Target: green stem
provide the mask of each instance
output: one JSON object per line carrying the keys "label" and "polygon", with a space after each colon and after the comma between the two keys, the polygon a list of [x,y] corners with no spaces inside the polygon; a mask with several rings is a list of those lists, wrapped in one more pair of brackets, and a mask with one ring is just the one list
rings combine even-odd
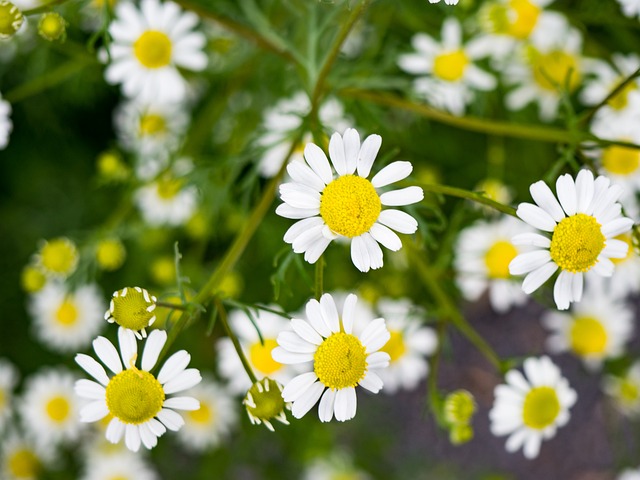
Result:
{"label": "green stem", "polygon": [[235,334],[231,330],[228,321],[226,311],[221,301],[216,297],[214,297],[214,302],[218,311],[218,316],[221,323],[226,334],[231,341],[239,357],[244,368],[252,383],[253,384],[258,381],[249,363]]}
{"label": "green stem", "polygon": [[159,307],[168,308],[173,310],[177,310],[186,311],[189,309],[185,305],[181,305],[170,303],[158,301],[157,300],[156,305]]}
{"label": "green stem", "polygon": [[483,204],[503,213],[508,214],[517,218],[516,211],[514,208],[495,201],[481,194],[458,188],[439,184],[417,184],[426,191],[467,199],[477,203]]}
{"label": "green stem", "polygon": [[23,16],[29,16],[47,12],[52,8],[65,3],[69,0],[54,0],[46,4],[35,8],[22,11]]}
{"label": "green stem", "polygon": [[434,417],[439,424],[444,427],[444,423],[441,421],[442,415],[442,399],[438,387],[438,375],[442,352],[442,344],[447,325],[447,321],[440,321],[437,330],[438,344],[435,352],[431,359],[430,371],[427,383],[429,404]]}
{"label": "green stem", "polygon": [[640,75],[640,68],[639,68],[616,86],[601,102],[589,110],[579,120],[581,125],[587,125],[600,108],[606,105]]}
{"label": "green stem", "polygon": [[317,261],[315,267],[315,296],[316,300],[320,300],[320,298],[324,292],[323,288],[323,275],[325,263],[322,254]]}
{"label": "green stem", "polygon": [[460,313],[443,288],[439,280],[434,277],[431,270],[424,261],[423,256],[417,250],[415,246],[412,245],[408,247],[409,253],[413,263],[417,268],[419,274],[424,284],[431,293],[436,301],[445,313],[448,321],[473,344],[498,371],[503,372],[503,364],[499,357],[492,348],[473,327]]}

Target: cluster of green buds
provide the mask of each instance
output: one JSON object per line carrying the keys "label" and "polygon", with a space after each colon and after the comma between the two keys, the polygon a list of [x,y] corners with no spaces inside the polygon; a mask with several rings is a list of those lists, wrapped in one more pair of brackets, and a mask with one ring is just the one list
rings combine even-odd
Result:
{"label": "cluster of green buds", "polygon": [[254,425],[263,424],[270,430],[274,432],[273,420],[277,420],[286,425],[290,425],[285,414],[285,409],[290,409],[290,405],[283,400],[282,395],[283,386],[274,380],[265,378],[252,385],[242,402],[246,409],[250,420]]}
{"label": "cluster of green buds", "polygon": [[444,401],[443,411],[445,420],[449,428],[449,434],[451,443],[455,445],[460,445],[469,442],[474,437],[473,428],[471,424],[472,418],[476,411],[476,404],[473,395],[469,392],[465,390],[457,390],[447,395]]}

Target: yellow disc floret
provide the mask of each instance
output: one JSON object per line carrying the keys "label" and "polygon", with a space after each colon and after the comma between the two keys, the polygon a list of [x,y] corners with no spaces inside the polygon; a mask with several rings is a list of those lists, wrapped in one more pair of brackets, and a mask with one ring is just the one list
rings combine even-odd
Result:
{"label": "yellow disc floret", "polygon": [[520,39],[524,39],[528,38],[535,27],[538,21],[541,10],[538,6],[532,3],[528,0],[510,0],[509,5],[513,13],[515,13],[515,18],[509,24],[508,31],[507,33],[516,38]]}
{"label": "yellow disc floret", "polygon": [[136,425],[144,423],[155,417],[162,408],[165,398],[164,390],[156,378],[148,372],[133,367],[125,370],[111,378],[106,388],[106,400],[109,411],[123,423]]}
{"label": "yellow disc floret", "polygon": [[463,76],[466,68],[469,63],[469,60],[466,54],[461,50],[451,52],[443,53],[436,56],[434,60],[433,73],[435,76],[443,80],[453,82],[460,80]]}
{"label": "yellow disc floret", "polygon": [[550,387],[542,386],[534,388],[528,392],[525,398],[523,408],[523,421],[525,425],[531,428],[541,430],[553,424],[560,411],[560,403],[556,391]]}
{"label": "yellow disc floret", "polygon": [[46,272],[52,275],[65,277],[74,272],[78,261],[78,253],[75,244],[66,238],[58,238],[44,243],[39,253],[40,264]]}
{"label": "yellow disc floret", "polygon": [[148,290],[138,287],[127,287],[114,293],[110,305],[110,309],[106,318],[111,322],[115,322],[125,328],[136,331],[141,330],[150,325],[155,321],[156,297],[149,294]]}
{"label": "yellow disc floret", "polygon": [[133,46],[135,56],[142,65],[148,68],[152,69],[161,68],[170,64],[172,53],[172,43],[168,36],[162,32],[154,30],[148,30],[143,33],[135,42]]}
{"label": "yellow disc floret", "polygon": [[[627,107],[629,100],[629,94],[637,90],[637,86],[635,82],[630,82],[621,89],[618,93],[608,100],[607,104],[615,110],[622,110]],[[623,81],[625,79],[620,79],[619,83]]]}
{"label": "yellow disc floret", "polygon": [[150,113],[141,115],[139,123],[139,132],[141,136],[151,136],[158,135],[166,133],[167,129],[167,123],[165,119],[162,115],[158,114]]}
{"label": "yellow disc floret", "polygon": [[252,422],[253,423],[264,423],[270,430],[274,430],[271,421],[276,419],[283,423],[288,424],[284,410],[288,407],[282,397],[282,386],[277,382],[269,378],[265,378],[252,385],[243,400],[243,403]]}
{"label": "yellow disc floret", "polygon": [[349,238],[359,236],[368,231],[378,218],[381,211],[381,201],[371,182],[364,178],[354,175],[344,175],[329,183],[322,192],[320,207],[320,214],[327,226],[334,232]]}
{"label": "yellow disc floret", "polygon": [[117,239],[104,239],[99,242],[96,249],[96,259],[100,268],[107,271],[115,271],[123,265],[126,255],[126,251],[121,241]]}
{"label": "yellow disc floret", "polygon": [[555,227],[551,241],[550,254],[553,261],[562,269],[573,273],[589,271],[597,262],[597,258],[605,246],[605,238],[601,231],[601,226],[594,217],[580,213],[565,218]]}
{"label": "yellow disc floret", "polygon": [[533,56],[532,68],[534,81],[542,88],[551,91],[557,91],[566,87],[570,92],[576,89],[580,84],[581,78],[576,57],[563,51],[556,50],[545,54],[538,52]]}
{"label": "yellow disc floret", "polygon": [[47,40],[52,41],[60,40],[65,38],[66,30],[66,22],[62,16],[55,12],[50,12],[43,14],[38,24],[38,33]]}
{"label": "yellow disc floret", "polygon": [[170,200],[174,198],[181,190],[184,184],[183,180],[169,177],[164,177],[160,179],[156,182],[157,189],[157,193],[160,198],[166,200]]}
{"label": "yellow disc floret", "polygon": [[273,374],[282,368],[282,365],[274,360],[271,355],[272,350],[277,346],[277,341],[274,339],[265,339],[263,344],[257,342],[250,346],[249,353],[250,361],[255,368],[261,372],[267,375]]}
{"label": "yellow disc floret", "polygon": [[635,173],[640,165],[640,151],[634,149],[618,146],[611,146],[604,149],[602,155],[602,164],[605,170],[612,174],[626,176]]}
{"label": "yellow disc floret", "polygon": [[24,290],[28,293],[34,293],[42,289],[42,288],[46,283],[46,278],[40,269],[32,265],[28,265],[24,267],[21,273],[21,285]]}
{"label": "yellow disc floret", "polygon": [[390,339],[380,350],[389,354],[390,358],[390,364],[396,361],[403,356],[406,351],[406,345],[404,341],[404,336],[402,331],[394,330],[390,330]]}
{"label": "yellow disc floret", "polygon": [[570,330],[570,337],[571,349],[578,355],[582,356],[599,355],[603,354],[607,346],[608,337],[607,332],[602,323],[598,319],[590,317],[577,317],[574,320]]}
{"label": "yellow disc floret", "polygon": [[211,423],[214,418],[215,413],[208,403],[200,401],[200,408],[196,410],[186,412],[188,418],[193,422],[200,425],[206,425]]}
{"label": "yellow disc floret", "polygon": [[498,240],[486,252],[484,258],[485,264],[487,268],[487,274],[489,278],[496,279],[505,279],[510,277],[509,270],[509,263],[517,256],[518,252],[514,245],[510,242],[505,240]]}
{"label": "yellow disc floret", "polygon": [[32,479],[37,477],[41,469],[41,464],[35,453],[30,449],[22,447],[15,450],[15,451],[7,453],[6,460],[7,469],[14,478],[19,479]]}
{"label": "yellow disc floret", "polygon": [[52,420],[57,423],[62,423],[68,419],[71,408],[69,402],[67,398],[63,396],[53,396],[46,404],[46,410],[48,417]]}
{"label": "yellow disc floret", "polygon": [[22,13],[13,3],[6,1],[0,1],[0,39],[5,39],[10,37],[18,31],[24,21],[24,17]]}
{"label": "yellow disc floret", "polygon": [[321,343],[314,355],[314,371],[322,383],[326,386],[333,389],[341,389],[349,387],[355,387],[364,376],[367,369],[366,355],[365,348],[359,339],[353,335],[340,332],[331,335]]}
{"label": "yellow disc floret", "polygon": [[78,317],[78,312],[77,308],[71,300],[65,299],[62,303],[58,308],[55,315],[56,317],[57,323],[65,327],[71,327],[77,323]]}

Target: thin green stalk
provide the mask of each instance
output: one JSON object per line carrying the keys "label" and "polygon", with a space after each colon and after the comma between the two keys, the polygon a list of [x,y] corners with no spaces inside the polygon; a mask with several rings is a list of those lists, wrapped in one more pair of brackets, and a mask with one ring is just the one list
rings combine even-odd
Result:
{"label": "thin green stalk", "polygon": [[495,201],[481,194],[455,187],[437,184],[417,184],[426,191],[467,199],[477,203],[485,205],[503,213],[516,217],[516,209]]}
{"label": "thin green stalk", "polygon": [[418,253],[414,246],[409,246],[408,249],[412,260],[412,264],[416,266],[419,274],[424,284],[433,296],[436,301],[445,313],[447,320],[475,346],[496,369],[502,373],[503,369],[503,363],[499,357],[493,349],[460,313],[457,308],[442,287],[440,281],[433,276],[431,270],[426,264],[422,255]]}
{"label": "thin green stalk", "polygon": [[431,359],[430,371],[427,383],[427,396],[432,413],[439,425],[441,424],[442,410],[442,398],[439,392],[438,385],[438,377],[439,369],[442,353],[442,347],[444,335],[446,333],[447,321],[441,320],[437,328],[438,345],[435,352]]}
{"label": "thin green stalk", "polygon": [[606,105],[640,75],[640,68],[639,68],[621,82],[598,104],[586,112],[587,113],[580,118],[580,124],[584,126],[588,124],[593,117],[599,110],[601,108]]}
{"label": "thin green stalk", "polygon": [[315,297],[318,301],[324,292],[323,288],[323,275],[325,263],[322,254],[317,261],[315,267]]}
{"label": "thin green stalk", "polygon": [[249,363],[235,334],[231,330],[228,321],[226,311],[221,301],[216,297],[213,298],[218,312],[218,317],[226,334],[231,341],[246,372],[253,384],[258,381]]}
{"label": "thin green stalk", "polygon": [[167,308],[174,310],[187,311],[188,307],[184,305],[181,305],[170,303],[160,301],[156,301],[156,306],[160,307]]}

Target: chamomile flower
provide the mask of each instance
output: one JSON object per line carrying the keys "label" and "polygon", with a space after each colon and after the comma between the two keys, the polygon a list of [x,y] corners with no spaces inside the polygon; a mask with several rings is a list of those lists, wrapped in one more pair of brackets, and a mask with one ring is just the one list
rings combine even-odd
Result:
{"label": "chamomile flower", "polygon": [[457,19],[450,17],[443,22],[440,43],[427,34],[419,33],[412,38],[412,45],[416,52],[401,55],[398,60],[398,64],[402,70],[419,77],[414,80],[413,87],[416,93],[437,108],[444,109],[456,115],[463,115],[466,106],[473,101],[476,91],[488,91],[494,89],[497,83],[495,77],[476,66],[473,61],[488,56],[489,52],[485,39],[471,40],[463,44],[461,25]]}
{"label": "chamomile flower", "polygon": [[620,5],[623,12],[625,16],[630,17],[640,17],[640,0],[617,0]]}
{"label": "chamomile flower", "polygon": [[103,316],[110,323],[116,323],[122,327],[133,331],[137,338],[141,339],[146,336],[146,327],[150,327],[156,321],[156,306],[157,298],[141,287],[126,287],[113,293],[109,308]]}
{"label": "chamomile flower", "polygon": [[342,450],[338,451],[332,452],[322,457],[315,458],[305,469],[302,476],[302,480],[371,480],[370,475],[357,467],[354,463],[353,459]]}
{"label": "chamomile flower", "polygon": [[122,242],[117,238],[106,238],[99,241],[96,246],[95,255],[97,264],[102,270],[109,271],[114,271],[120,268],[124,263],[126,256],[126,250]]}
{"label": "chamomile flower", "polygon": [[[272,177],[277,174],[286,158],[287,154],[290,150],[292,141],[291,137],[302,124],[304,118],[309,112],[311,108],[311,103],[307,94],[303,92],[298,92],[291,97],[281,100],[273,107],[264,112],[263,119],[263,126],[264,132],[257,140],[257,145],[264,148],[264,152],[258,164],[258,171],[264,177]],[[343,106],[336,98],[329,98],[320,105],[318,112],[319,121],[322,126],[330,131],[343,132],[348,128],[350,121],[345,115]],[[302,149],[296,149],[291,157],[290,161],[304,162]],[[307,134],[305,138],[307,142],[310,141],[311,135]]]}
{"label": "chamomile flower", "polygon": [[421,201],[424,195],[421,188],[412,186],[379,194],[377,190],[407,177],[413,171],[411,163],[404,161],[396,161],[383,168],[369,182],[368,177],[381,144],[381,136],[369,135],[361,145],[358,131],[349,128],[343,136],[335,132],[330,140],[329,151],[332,164],[337,174],[335,178],[330,164],[324,152],[314,143],[307,144],[304,151],[306,163],[292,162],[288,165],[287,170],[293,181],[280,185],[280,194],[284,203],[276,208],[276,213],[286,218],[301,219],[289,228],[284,237],[285,242],[292,244],[294,252],[303,253],[306,262],[315,263],[333,239],[342,238],[350,240],[352,261],[360,271],[365,272],[383,267],[383,255],[379,243],[393,251],[399,250],[402,246],[401,240],[390,228],[409,235],[417,230],[417,221],[409,215],[396,209],[382,209],[383,206],[403,206]]}
{"label": "chamomile flower", "polygon": [[84,379],[76,381],[75,388],[77,395],[92,401],[80,411],[80,421],[85,422],[96,422],[108,416],[112,416],[106,431],[106,439],[113,443],[119,443],[124,436],[126,447],[132,451],[138,451],[141,445],[149,449],[156,446],[158,437],[162,436],[166,430],[178,431],[184,424],[184,419],[176,410],[197,410],[199,406],[198,400],[188,396],[171,396],[197,385],[202,380],[198,369],[186,369],[191,357],[184,349],[175,353],[162,365],[157,377],[149,372],[154,368],[167,339],[166,331],[154,330],[146,340],[141,361],[141,369],[136,367],[138,343],[132,331],[120,327],[118,331],[120,355],[112,343],[104,337],[98,337],[92,342],[95,353],[114,375],[109,377],[102,366],[90,356],[83,354],[76,355],[75,361],[98,382]]}
{"label": "chamomile flower", "polygon": [[536,205],[522,202],[517,209],[517,217],[546,234],[526,233],[516,235],[511,241],[516,245],[529,245],[537,248],[531,251],[520,254],[509,263],[509,270],[512,275],[527,274],[522,285],[523,291],[528,294],[536,290],[560,268],[560,273],[554,285],[554,299],[559,310],[566,310],[572,302],[579,302],[582,297],[584,273],[590,271],[605,277],[613,275],[615,267],[611,258],[624,258],[627,253],[628,245],[614,237],[629,231],[633,224],[632,220],[621,215],[621,207],[617,200],[622,190],[618,185],[612,185],[607,177],[599,176],[594,180],[592,172],[581,169],[575,181],[570,174],[561,175],[556,182],[557,198],[542,180],[531,185],[530,191]]}
{"label": "chamomile flower", "polygon": [[570,312],[564,313],[550,311],[545,313],[542,318],[542,324],[552,332],[547,341],[547,347],[550,352],[555,353],[569,351],[583,360],[586,366],[592,369],[598,369],[605,359],[617,357],[624,353],[625,343],[629,341],[633,333],[633,326],[634,318],[633,311],[620,300],[605,294],[600,290],[590,290],[583,300],[573,306]]}
{"label": "chamomile flower", "polygon": [[[459,0],[445,0],[445,4],[450,5],[457,5]],[[429,3],[433,4],[438,3],[441,1],[439,0],[429,0]]]}
{"label": "chamomile flower", "polygon": [[92,284],[80,286],[73,291],[68,291],[64,285],[56,282],[51,282],[31,297],[29,309],[34,321],[34,332],[41,342],[53,349],[62,352],[71,352],[86,347],[104,325],[103,314],[105,309],[101,294],[96,285]]}
{"label": "chamomile flower", "polygon": [[511,110],[519,110],[533,102],[538,103],[540,118],[545,121],[550,121],[556,118],[561,97],[561,92],[567,90],[570,94],[579,88],[584,71],[583,60],[581,55],[582,43],[582,36],[579,31],[573,28],[564,19],[556,28],[556,32],[553,36],[554,42],[549,42],[546,38],[542,41],[526,45],[515,59],[505,70],[505,79],[508,84],[514,85],[514,89],[508,93],[505,99],[507,107]]}
{"label": "chamomile flower", "polygon": [[640,361],[636,361],[622,376],[618,376],[608,375],[604,377],[602,384],[603,389],[612,399],[616,408],[623,414],[632,418],[636,418],[640,417]]}
{"label": "chamomile flower", "polygon": [[110,24],[108,31],[112,39],[109,49],[110,62],[105,71],[105,78],[109,84],[121,84],[123,94],[127,97],[143,102],[171,103],[184,100],[187,94],[187,83],[178,69],[197,71],[203,70],[207,64],[207,56],[203,51],[206,41],[204,34],[192,31],[198,22],[198,18],[193,12],[184,12],[174,3],[169,1],[162,3],[157,0],[142,0],[139,10],[133,2],[125,1],[117,3],[115,10],[116,17]]}
{"label": "chamomile flower", "polygon": [[615,238],[624,242],[628,245],[627,255],[623,258],[611,259],[616,268],[616,274],[610,277],[605,278],[597,276],[590,276],[586,281],[587,286],[594,284],[593,289],[601,291],[616,298],[623,298],[629,295],[640,292],[640,257],[633,245],[631,233],[627,232]]}
{"label": "chamomile flower", "polygon": [[47,276],[53,278],[64,279],[73,273],[76,269],[79,258],[77,247],[71,240],[65,237],[61,237],[50,240],[41,242],[38,252],[36,254],[36,263]]}
{"label": "chamomile flower", "polygon": [[[277,345],[276,339],[279,333],[287,328],[289,324],[288,319],[261,309],[254,312],[255,327],[246,312],[239,310],[234,310],[229,313],[230,327],[237,337],[251,367],[258,379],[267,377],[277,381],[282,384],[287,383],[295,374],[292,368],[277,361],[272,358],[272,351]],[[219,370],[222,377],[228,381],[229,390],[234,393],[244,395],[253,383],[246,374],[240,360],[230,339],[225,337],[219,340],[217,344],[217,349],[219,357]],[[260,335],[256,329],[257,325]]]}
{"label": "chamomile flower", "polygon": [[0,358],[0,433],[3,432],[5,425],[12,414],[13,410],[13,392],[18,380],[18,372],[14,365],[7,360]]}
{"label": "chamomile flower", "polygon": [[538,456],[542,441],[550,439],[555,435],[558,428],[564,426],[570,419],[569,409],[576,403],[577,395],[556,365],[547,356],[539,358],[528,358],[523,365],[525,375],[514,369],[507,372],[505,378],[507,383],[499,385],[494,389],[495,401],[489,415],[492,433],[497,436],[509,435],[506,445],[507,452],[514,452],[521,448],[526,458],[532,459]]}
{"label": "chamomile flower", "polygon": [[53,450],[43,445],[37,445],[30,439],[14,431],[10,431],[8,434],[4,435],[0,441],[0,477],[4,480],[37,480],[42,478],[42,473],[46,468],[55,458]]}
{"label": "chamomile flower", "polygon": [[134,196],[134,200],[137,205],[144,220],[151,226],[158,226],[162,225],[177,226],[185,224],[193,215],[197,208],[198,193],[195,186],[186,184],[184,179],[172,174],[166,174],[154,181],[138,189]]}
{"label": "chamomile flower", "polygon": [[416,388],[419,382],[427,376],[428,370],[428,365],[426,357],[434,353],[438,343],[436,334],[431,328],[423,326],[424,312],[406,299],[395,300],[389,299],[381,299],[377,304],[376,309],[384,319],[390,334],[390,340],[379,350],[388,353],[390,360],[388,368],[380,370],[378,374],[383,382],[385,393],[393,394],[400,389],[409,390]]}
{"label": "chamomile flower", "polygon": [[79,480],[158,480],[158,475],[151,467],[138,456],[127,452],[122,452],[89,462],[86,466],[84,473]]}
{"label": "chamomile flower", "polygon": [[319,417],[322,422],[328,422],[335,416],[337,421],[351,420],[356,414],[357,399],[355,387],[359,385],[374,393],[378,393],[384,384],[376,372],[389,365],[390,355],[380,350],[390,340],[390,334],[385,325],[385,319],[379,318],[371,321],[359,336],[353,335],[354,313],[357,297],[351,293],[347,298],[340,316],[331,294],[324,294],[319,302],[312,298],[306,305],[306,319],[291,319],[291,331],[284,331],[277,336],[278,346],[273,351],[273,358],[282,364],[302,364],[311,371],[298,375],[285,385],[282,396],[285,402],[292,402],[292,415],[300,419],[319,401]]}
{"label": "chamomile flower", "polygon": [[9,136],[12,130],[13,125],[10,117],[11,113],[11,105],[7,101],[3,100],[0,94],[0,150],[4,149],[8,144],[9,140]]}
{"label": "chamomile flower", "polygon": [[212,380],[206,379],[196,386],[184,393],[200,402],[200,409],[187,412],[184,417],[185,423],[183,427],[177,434],[179,441],[189,450],[200,452],[217,447],[230,432],[237,422],[238,418],[235,402],[227,390]]}
{"label": "chamomile flower", "polygon": [[508,311],[512,307],[524,304],[527,298],[517,280],[509,274],[509,264],[517,255],[526,251],[526,247],[516,246],[511,242],[511,237],[528,229],[519,221],[510,217],[505,217],[499,220],[489,221],[479,221],[461,231],[455,247],[455,255],[456,282],[466,300],[477,301],[483,293],[488,291],[490,303],[494,310],[501,313]]}
{"label": "chamomile flower", "polygon": [[77,440],[84,426],[79,420],[79,415],[81,404],[74,391],[75,376],[68,371],[60,369],[47,369],[28,378],[25,389],[20,401],[19,410],[25,426],[38,443],[54,445],[67,444]]}

